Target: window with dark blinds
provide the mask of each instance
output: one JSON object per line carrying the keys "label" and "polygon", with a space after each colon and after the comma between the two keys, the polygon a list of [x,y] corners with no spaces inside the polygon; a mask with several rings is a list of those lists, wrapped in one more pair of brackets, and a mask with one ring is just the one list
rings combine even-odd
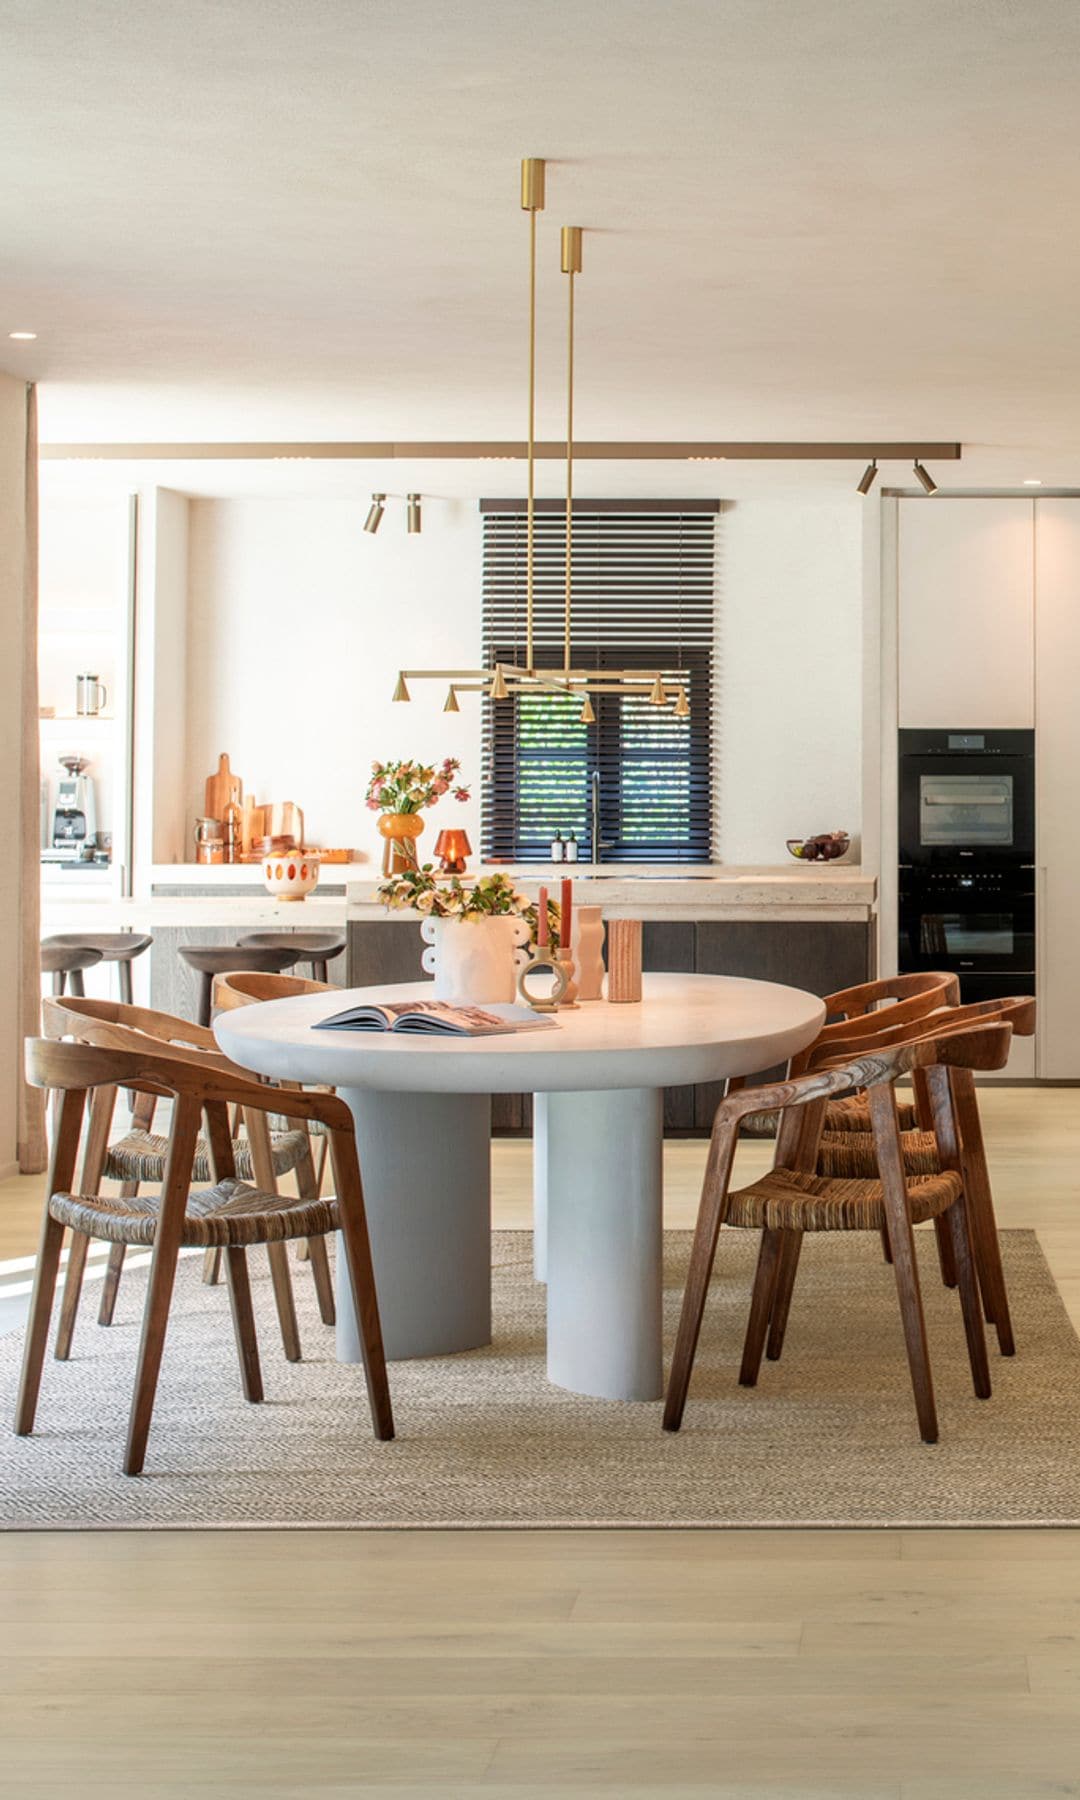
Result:
{"label": "window with dark blinds", "polygon": [[[594,695],[595,724],[581,723],[581,696],[529,693],[500,702],[484,699],[482,853],[487,860],[548,860],[554,835],[575,835],[581,861],[591,860],[594,776],[599,778],[599,831],[602,861],[703,862],[711,856],[712,676],[717,501],[611,502],[574,505],[572,551],[572,662],[576,668],[661,670],[669,686],[684,685],[692,712],[688,720],[649,704],[647,696]],[[483,501],[483,661],[525,663],[526,523],[523,501]],[[565,585],[565,514],[560,502],[538,502],[535,519],[534,658],[537,667],[562,668]]]}

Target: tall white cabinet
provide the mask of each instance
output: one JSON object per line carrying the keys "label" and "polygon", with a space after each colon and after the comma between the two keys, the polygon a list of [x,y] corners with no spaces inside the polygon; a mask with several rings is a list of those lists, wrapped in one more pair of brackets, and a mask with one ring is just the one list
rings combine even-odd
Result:
{"label": "tall white cabinet", "polygon": [[897,524],[897,718],[899,726],[1036,729],[1036,846],[1038,1030],[1033,1052],[1019,1043],[1008,1072],[1051,1080],[1080,1080],[1080,540],[1080,497],[955,499],[900,501]]}
{"label": "tall white cabinet", "polygon": [[1039,1016],[1037,1074],[1044,1079],[1080,1079],[1080,801],[1076,790],[1080,766],[1080,499],[1047,499],[1036,502],[1035,557],[1035,660],[1037,803],[1037,952]]}
{"label": "tall white cabinet", "polygon": [[1034,500],[1011,498],[948,500],[938,495],[931,500],[901,502],[898,532],[899,604],[898,714],[900,727],[999,729],[1030,728],[1034,723]]}

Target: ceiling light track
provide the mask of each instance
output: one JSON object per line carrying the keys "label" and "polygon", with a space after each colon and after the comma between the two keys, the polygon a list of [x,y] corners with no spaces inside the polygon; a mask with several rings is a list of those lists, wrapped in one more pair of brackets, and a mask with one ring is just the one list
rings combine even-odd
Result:
{"label": "ceiling light track", "polygon": [[[40,449],[41,460],[56,461],[396,461],[451,460],[528,461],[529,443],[525,440],[217,442],[46,443]],[[576,461],[797,462],[952,462],[961,460],[963,447],[960,442],[777,441],[621,440],[579,440],[575,446]],[[533,442],[534,461],[561,461],[565,455],[565,440],[542,440]]]}

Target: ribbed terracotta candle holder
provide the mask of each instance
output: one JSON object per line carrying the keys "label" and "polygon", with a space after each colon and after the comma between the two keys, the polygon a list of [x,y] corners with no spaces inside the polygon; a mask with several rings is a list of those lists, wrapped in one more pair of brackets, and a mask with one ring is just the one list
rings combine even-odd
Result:
{"label": "ribbed terracotta candle holder", "polygon": [[627,1003],[640,1002],[642,995],[642,922],[638,920],[613,919],[607,922],[607,1000],[612,1003]]}

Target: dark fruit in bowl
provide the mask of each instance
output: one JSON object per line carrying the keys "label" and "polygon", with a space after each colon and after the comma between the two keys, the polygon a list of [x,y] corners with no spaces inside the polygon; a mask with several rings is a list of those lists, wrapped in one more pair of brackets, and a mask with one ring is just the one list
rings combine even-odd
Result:
{"label": "dark fruit in bowl", "polygon": [[850,834],[840,831],[815,835],[805,839],[792,839],[786,840],[787,847],[792,856],[800,860],[813,861],[826,861],[835,860],[843,856],[850,847]]}

